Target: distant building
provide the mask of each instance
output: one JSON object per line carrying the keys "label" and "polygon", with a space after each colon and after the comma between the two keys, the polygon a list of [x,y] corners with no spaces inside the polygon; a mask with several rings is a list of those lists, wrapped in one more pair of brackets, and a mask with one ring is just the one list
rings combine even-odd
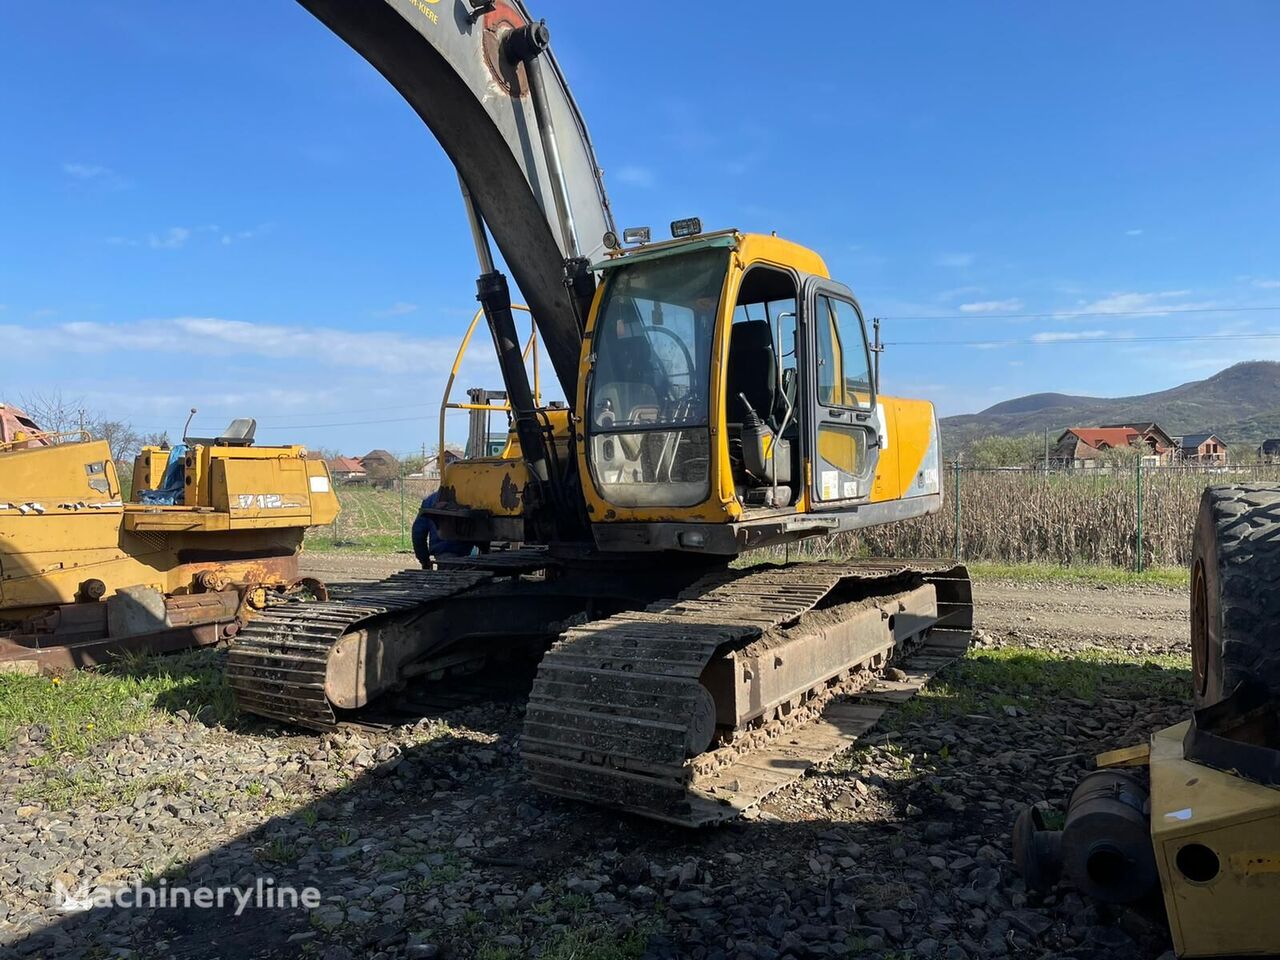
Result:
{"label": "distant building", "polygon": [[1176,461],[1178,454],[1178,441],[1161,428],[1156,422],[1104,425],[1106,429],[1116,428],[1136,431],[1148,448],[1147,458],[1156,457],[1158,463],[1164,464]]}
{"label": "distant building", "polygon": [[1258,449],[1258,456],[1260,460],[1269,463],[1273,463],[1280,462],[1280,438],[1273,438],[1269,439],[1265,439],[1262,444]]}
{"label": "distant building", "polygon": [[367,479],[367,473],[360,461],[354,458],[345,456],[339,456],[326,461],[331,476],[335,482],[360,482]]}
{"label": "distant building", "polygon": [[1153,464],[1168,464],[1177,452],[1177,442],[1155,423],[1135,425],[1116,425],[1100,427],[1072,427],[1062,433],[1050,455],[1051,463],[1061,468],[1074,469],[1092,469],[1103,465],[1108,461],[1107,450],[1142,447],[1144,460]]}
{"label": "distant building", "polygon": [[1187,434],[1180,439],[1180,455],[1182,461],[1192,463],[1217,464],[1226,464],[1228,460],[1227,445],[1213,433]]}
{"label": "distant building", "polygon": [[[422,472],[423,477],[429,479],[440,479],[440,457],[434,453],[427,459]],[[446,447],[443,456],[444,463],[448,465],[464,458],[462,452],[453,447]]]}

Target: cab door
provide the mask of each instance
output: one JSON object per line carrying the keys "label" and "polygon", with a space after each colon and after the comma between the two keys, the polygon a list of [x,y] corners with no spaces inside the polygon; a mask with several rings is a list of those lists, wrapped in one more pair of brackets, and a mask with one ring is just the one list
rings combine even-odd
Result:
{"label": "cab door", "polygon": [[802,345],[807,352],[805,400],[808,426],[805,430],[809,504],[814,512],[836,509],[866,501],[870,497],[880,448],[876,410],[876,394],[865,322],[857,302],[848,288],[829,280],[812,277],[805,283],[802,314]]}

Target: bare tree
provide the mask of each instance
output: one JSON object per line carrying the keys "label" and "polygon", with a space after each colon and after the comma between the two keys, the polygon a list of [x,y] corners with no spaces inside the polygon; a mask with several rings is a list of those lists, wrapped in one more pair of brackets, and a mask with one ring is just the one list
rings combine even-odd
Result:
{"label": "bare tree", "polygon": [[87,417],[83,398],[65,398],[60,390],[21,395],[20,405],[30,418],[44,431],[58,433],[74,431],[87,423]]}
{"label": "bare tree", "polygon": [[142,444],[142,437],[125,421],[103,419],[87,423],[86,428],[92,438],[107,441],[112,453],[112,458],[118,462],[131,461],[138,453]]}

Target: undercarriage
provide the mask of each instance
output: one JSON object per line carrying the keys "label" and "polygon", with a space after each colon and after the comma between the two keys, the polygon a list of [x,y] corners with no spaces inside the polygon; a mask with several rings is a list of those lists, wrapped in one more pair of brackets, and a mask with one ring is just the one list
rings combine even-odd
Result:
{"label": "undercarriage", "polygon": [[972,622],[969,580],[965,568],[943,563],[800,563],[739,569],[674,561],[661,568],[649,562],[555,558],[543,549],[529,548],[453,560],[433,570],[406,571],[337,599],[277,606],[249,624],[231,648],[227,673],[243,710],[314,729],[325,729],[417,678],[443,684],[480,671],[500,671],[511,658],[544,652],[530,694],[521,748],[532,782],[546,791],[693,827],[735,818],[872,727],[888,704],[911,697],[936,670],[965,651]]}

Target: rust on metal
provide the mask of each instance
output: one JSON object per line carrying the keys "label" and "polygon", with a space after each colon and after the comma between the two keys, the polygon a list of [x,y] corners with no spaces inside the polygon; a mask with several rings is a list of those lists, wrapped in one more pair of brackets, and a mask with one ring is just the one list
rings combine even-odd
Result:
{"label": "rust on metal", "polygon": [[524,25],[524,19],[507,4],[498,0],[490,11],[483,15],[483,51],[485,63],[492,79],[506,94],[519,98],[525,98],[530,92],[524,62],[512,63],[504,51],[505,41],[510,32]]}
{"label": "rust on metal", "polygon": [[244,626],[230,649],[226,674],[241,710],[314,729],[325,729],[336,724],[335,705],[359,707],[369,700],[369,684],[382,678],[384,666],[381,643],[369,643],[369,636],[395,627],[397,615],[411,615],[432,604],[482,583],[491,576],[487,572],[406,570],[343,598],[312,602],[294,601],[270,608]]}
{"label": "rust on metal", "polygon": [[[535,785],[547,792],[623,809],[687,827],[734,818],[842,747],[871,726],[888,704],[914,694],[937,669],[964,653],[969,641],[971,606],[964,568],[893,563],[860,565],[810,563],[752,571],[729,570],[704,577],[678,597],[569,630],[542,660],[529,702],[521,750]],[[689,759],[690,747],[703,746],[706,691],[712,693],[717,726],[715,748]],[[836,696],[859,692],[872,699],[861,705],[832,704]],[[898,680],[884,680],[880,672],[893,658],[905,668]],[[842,595],[862,598],[847,606],[827,604]]]}

